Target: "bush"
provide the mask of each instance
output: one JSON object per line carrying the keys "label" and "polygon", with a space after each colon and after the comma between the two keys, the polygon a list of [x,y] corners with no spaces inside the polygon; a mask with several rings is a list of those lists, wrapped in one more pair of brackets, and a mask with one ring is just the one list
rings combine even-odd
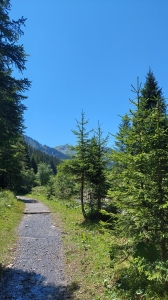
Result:
{"label": "bush", "polygon": [[34,173],[33,169],[30,170],[22,171],[22,178],[20,184],[17,188],[17,192],[22,193],[22,194],[29,193],[33,187],[34,187],[36,183],[35,184],[36,177]]}

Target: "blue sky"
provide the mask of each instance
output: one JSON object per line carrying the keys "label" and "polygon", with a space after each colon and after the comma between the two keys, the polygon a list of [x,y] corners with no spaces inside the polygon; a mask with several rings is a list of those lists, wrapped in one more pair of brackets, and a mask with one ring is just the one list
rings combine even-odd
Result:
{"label": "blue sky", "polygon": [[[28,77],[32,82],[32,88],[25,94],[29,97],[25,102],[27,109],[24,116],[27,135],[41,143],[52,147],[68,143],[74,145],[77,140],[71,130],[76,128],[76,119],[80,121],[82,108],[85,113],[85,117],[89,120],[88,129],[96,129],[99,121],[105,136],[109,133],[116,134],[120,120],[119,115],[124,115],[130,108],[129,98],[134,99],[135,95],[131,91],[131,84],[136,85],[137,76],[142,84],[150,66],[161,88],[162,86],[164,96],[168,98],[168,0],[158,0],[13,0],[10,17],[16,20],[22,16],[27,18],[26,25],[23,29],[24,35],[19,42],[24,45],[25,50],[29,57],[23,77]],[[113,137],[109,138],[109,146],[113,146]],[[18,78],[21,74],[14,73]]]}

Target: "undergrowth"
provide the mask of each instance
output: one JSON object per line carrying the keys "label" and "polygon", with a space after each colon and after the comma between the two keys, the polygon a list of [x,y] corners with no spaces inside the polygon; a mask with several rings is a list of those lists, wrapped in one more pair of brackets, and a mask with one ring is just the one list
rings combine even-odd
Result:
{"label": "undergrowth", "polygon": [[62,228],[65,253],[65,266],[67,275],[69,279],[69,286],[70,292],[73,292],[74,298],[72,299],[85,300],[149,300],[154,299],[159,300],[161,299],[168,300],[168,296],[164,294],[162,286],[153,282],[148,282],[143,273],[139,274],[135,264],[131,265],[129,260],[113,265],[110,269],[110,250],[116,241],[116,240],[113,236],[113,230],[108,230],[97,221],[85,220],[82,215],[80,204],[70,200],[69,201],[65,200],[47,199],[47,190],[43,187],[36,187],[28,196],[32,198],[39,199],[48,206],[54,212],[56,225]]}
{"label": "undergrowth", "polygon": [[16,230],[15,230],[19,223],[23,215],[24,203],[20,201],[18,201],[12,192],[5,190],[0,190],[0,272],[2,271],[4,266],[9,263],[15,246],[14,244],[16,241],[17,237]]}

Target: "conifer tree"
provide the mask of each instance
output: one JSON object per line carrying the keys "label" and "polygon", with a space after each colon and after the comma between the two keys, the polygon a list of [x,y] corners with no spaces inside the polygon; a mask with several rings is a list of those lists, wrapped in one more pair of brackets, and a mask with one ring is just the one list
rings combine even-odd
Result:
{"label": "conifer tree", "polygon": [[101,200],[106,197],[107,192],[108,188],[107,175],[106,170],[108,163],[108,161],[105,148],[107,144],[108,139],[108,135],[106,138],[103,138],[103,133],[101,129],[99,122],[98,124],[98,128],[91,140],[88,146],[88,169],[86,172],[86,176],[88,181],[91,186],[91,200],[96,203],[96,216],[99,216],[100,211],[102,207],[101,206]]}
{"label": "conifer tree", "polygon": [[76,130],[72,130],[72,131],[75,135],[77,139],[77,145],[71,149],[75,150],[75,154],[73,158],[72,171],[72,172],[76,174],[80,183],[80,196],[82,212],[84,217],[86,217],[86,214],[84,206],[84,191],[86,179],[86,172],[88,168],[88,146],[90,141],[89,139],[89,135],[90,131],[88,132],[87,132],[85,127],[88,123],[88,120],[85,120],[85,114],[82,110],[81,117],[81,121],[77,121],[77,127],[78,131]]}
{"label": "conifer tree", "polygon": [[[23,118],[23,114],[25,107],[21,101],[26,99],[26,97],[23,93],[30,87],[30,82],[27,78],[21,79],[16,79],[12,74],[14,67],[22,73],[25,69],[25,65],[27,57],[23,45],[19,45],[18,42],[21,35],[23,35],[23,31],[21,30],[21,26],[24,26],[26,19],[22,18],[16,21],[10,20],[9,16],[9,12],[11,5],[9,0],[0,0],[0,108],[0,129],[0,177],[5,178],[8,174],[12,167],[14,163],[13,159],[15,156],[10,154],[17,150],[16,144],[22,134],[24,129]],[[6,161],[4,164],[4,159],[5,153],[8,153],[8,167]],[[5,188],[8,181],[4,180],[1,186]]]}
{"label": "conifer tree", "polygon": [[128,132],[130,128],[131,124],[130,125],[130,120],[128,114],[126,114],[122,117],[121,122],[118,128],[119,128],[119,130],[117,134],[117,139],[115,141],[115,147],[116,151],[121,152],[126,152],[126,145],[125,140],[128,134]]}
{"label": "conifer tree", "polygon": [[[168,162],[167,149],[168,145],[167,138],[168,129],[166,125],[167,119],[164,102],[159,93],[155,95],[151,93],[151,98],[143,97],[141,95],[137,102],[133,101],[135,109],[130,111],[129,118],[131,126],[126,137],[123,141],[126,147],[124,152],[113,150],[112,155],[112,160],[122,167],[119,172],[115,174],[114,182],[111,189],[110,194],[119,212],[115,231],[117,236],[122,238],[122,242],[112,249],[111,258],[115,261],[116,257],[123,256],[128,258],[131,254],[134,258],[134,262],[138,269],[139,274],[143,274],[147,281],[160,282],[165,290],[167,287],[167,278],[165,272],[165,268],[167,268],[168,250],[168,201]],[[145,89],[149,90],[146,83],[142,93],[145,97]],[[153,96],[155,97],[153,102]]]}
{"label": "conifer tree", "polygon": [[18,134],[22,134],[22,130],[24,129],[23,120],[23,114],[25,107],[21,101],[27,98],[23,93],[25,91],[30,87],[30,82],[27,78],[21,79],[17,79],[12,76],[13,69],[14,65],[21,73],[25,70],[25,65],[27,56],[24,50],[23,45],[18,45],[18,41],[21,35],[23,35],[23,31],[21,30],[21,26],[24,26],[26,19],[22,18],[16,21],[10,20],[9,16],[9,12],[11,5],[9,0],[1,0],[0,3],[0,45],[0,93],[1,109],[0,113],[1,137],[1,145],[5,141],[18,136]]}
{"label": "conifer tree", "polygon": [[163,95],[162,88],[159,87],[155,77],[150,67],[149,70],[147,74],[146,79],[144,86],[141,90],[140,95],[140,101],[144,99],[146,99],[146,103],[145,104],[147,109],[153,108],[157,106],[157,101],[160,100],[160,108],[163,113],[166,113],[166,106],[165,101]]}

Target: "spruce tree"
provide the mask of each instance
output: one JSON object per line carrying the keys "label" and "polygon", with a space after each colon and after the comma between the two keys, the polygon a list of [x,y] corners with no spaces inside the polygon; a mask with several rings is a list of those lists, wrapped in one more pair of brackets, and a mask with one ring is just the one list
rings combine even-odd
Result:
{"label": "spruce tree", "polygon": [[106,197],[108,188],[107,173],[107,169],[108,161],[105,148],[107,144],[108,139],[108,135],[106,138],[103,138],[103,133],[101,129],[99,122],[98,124],[98,128],[94,135],[90,141],[88,148],[88,168],[86,172],[86,177],[88,182],[91,187],[91,203],[93,207],[91,207],[95,210],[94,212],[97,218],[99,216],[101,208],[102,208],[102,199]]}
{"label": "spruce tree", "polygon": [[146,79],[144,86],[141,90],[140,95],[140,101],[144,99],[146,99],[145,106],[145,108],[149,109],[153,107],[153,108],[157,106],[157,101],[160,100],[160,108],[163,113],[166,113],[166,106],[165,101],[163,95],[162,88],[159,87],[155,77],[150,67],[149,70],[147,74]]}
{"label": "spruce tree", "polygon": [[115,141],[115,147],[116,151],[121,152],[125,152],[126,150],[126,145],[125,140],[128,134],[128,132],[130,128],[131,124],[130,125],[130,120],[128,114],[126,114],[122,117],[121,122],[118,128],[119,128],[119,130],[117,134],[117,139]]}
{"label": "spruce tree", "polygon": [[85,114],[82,110],[81,115],[81,121],[76,120],[77,122],[77,129],[79,130],[72,130],[72,131],[75,135],[77,139],[77,145],[71,149],[75,151],[75,154],[73,158],[72,171],[77,176],[78,180],[80,183],[80,196],[82,212],[84,217],[86,217],[86,214],[84,206],[84,191],[86,180],[86,172],[88,169],[88,146],[90,141],[89,139],[89,135],[90,131],[88,132],[86,131],[86,127],[84,127],[88,124],[88,120],[85,120]]}
{"label": "spruce tree", "polygon": [[[16,144],[22,134],[24,129],[24,125],[23,114],[25,107],[21,100],[26,100],[26,96],[22,94],[30,87],[30,82],[27,78],[21,79],[17,79],[13,76],[12,72],[14,67],[22,73],[25,69],[25,65],[27,57],[23,45],[19,45],[18,42],[21,35],[23,35],[23,31],[21,30],[21,26],[24,26],[26,18],[22,18],[16,21],[10,19],[9,12],[11,5],[9,0],[0,0],[0,108],[1,106],[0,115],[0,178],[6,178],[11,169],[14,162],[14,156],[10,154],[15,150],[17,150]],[[8,180],[1,180],[1,186],[6,187],[8,183]],[[8,164],[4,160],[5,153],[8,153]]]}
{"label": "spruce tree", "polygon": [[25,65],[27,56],[24,50],[23,45],[19,45],[18,41],[21,35],[23,35],[23,31],[21,30],[21,26],[24,26],[26,19],[22,18],[16,21],[10,20],[9,16],[9,12],[11,5],[9,0],[1,0],[0,3],[0,69],[0,101],[1,107],[0,116],[1,136],[0,141],[1,145],[7,140],[14,138],[18,136],[18,134],[22,134],[24,128],[23,119],[23,113],[26,107],[22,104],[22,100],[28,98],[22,93],[30,87],[30,82],[27,78],[21,79],[16,79],[12,74],[14,66],[17,69],[22,73],[25,69]]}
{"label": "spruce tree", "polygon": [[[168,243],[168,175],[168,162],[167,149],[168,145],[167,138],[168,130],[167,125],[167,117],[163,99],[161,94],[150,94],[152,98],[143,98],[142,95],[147,90],[147,83],[146,83],[139,100],[133,102],[135,109],[130,111],[129,118],[131,126],[127,132],[127,136],[123,140],[125,147],[125,151],[119,151],[113,150],[112,155],[112,161],[120,166],[120,172],[116,172],[112,186],[109,194],[113,199],[113,201],[119,212],[115,230],[117,238],[117,244],[112,248],[111,255],[112,260],[115,261],[120,258],[125,259],[129,257],[133,258],[132,262],[138,273],[145,279],[147,285],[151,282],[162,285],[162,289],[166,290],[168,281],[167,277]],[[120,143],[120,135],[116,138]],[[119,243],[118,237],[121,238]]]}

